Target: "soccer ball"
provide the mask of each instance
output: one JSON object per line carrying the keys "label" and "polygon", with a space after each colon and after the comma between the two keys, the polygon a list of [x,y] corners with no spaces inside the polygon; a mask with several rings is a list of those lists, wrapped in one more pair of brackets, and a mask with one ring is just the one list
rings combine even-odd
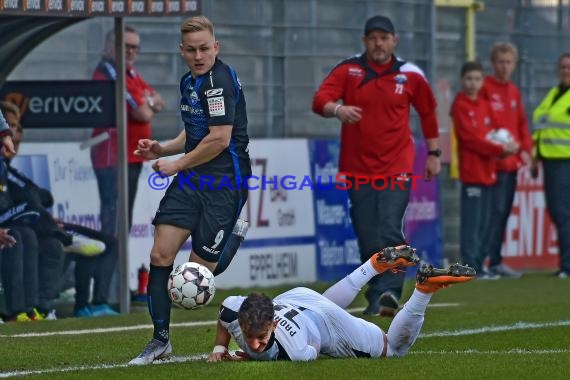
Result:
{"label": "soccer ball", "polygon": [[177,306],[184,309],[193,309],[207,305],[213,299],[215,292],[215,283],[214,276],[210,270],[204,266],[200,264],[192,262],[186,262],[176,267],[171,273],[168,280],[168,293],[173,303]]}
{"label": "soccer ball", "polygon": [[492,131],[487,134],[487,139],[491,141],[492,142],[499,144],[505,144],[510,142],[514,142],[514,139],[511,133],[506,129],[501,128]]}

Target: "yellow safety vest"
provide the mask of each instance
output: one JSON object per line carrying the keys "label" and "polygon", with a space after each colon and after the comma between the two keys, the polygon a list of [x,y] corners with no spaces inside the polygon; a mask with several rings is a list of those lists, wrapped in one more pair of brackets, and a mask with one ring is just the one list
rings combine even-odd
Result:
{"label": "yellow safety vest", "polygon": [[552,105],[553,100],[560,90],[558,86],[551,89],[537,108],[533,111],[533,138],[539,157],[550,159],[563,159],[570,158],[570,90],[566,91],[567,92]]}

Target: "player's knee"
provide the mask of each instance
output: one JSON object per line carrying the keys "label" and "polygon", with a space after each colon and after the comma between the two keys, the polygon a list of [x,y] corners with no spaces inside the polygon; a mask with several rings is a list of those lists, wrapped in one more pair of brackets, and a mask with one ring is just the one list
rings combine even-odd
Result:
{"label": "player's knee", "polygon": [[405,356],[408,353],[409,347],[406,347],[402,346],[396,347],[392,344],[388,344],[387,352],[386,353],[386,357],[390,357],[397,358]]}
{"label": "player's knee", "polygon": [[168,266],[172,264],[174,260],[173,255],[172,255],[164,250],[158,249],[153,249],[151,252],[150,257],[150,261],[152,265],[159,266]]}

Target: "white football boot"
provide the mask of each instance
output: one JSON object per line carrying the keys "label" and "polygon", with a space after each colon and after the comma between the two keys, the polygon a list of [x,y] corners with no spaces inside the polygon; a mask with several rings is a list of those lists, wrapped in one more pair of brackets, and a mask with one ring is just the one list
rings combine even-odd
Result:
{"label": "white football boot", "polygon": [[130,365],[145,365],[153,363],[156,360],[162,360],[168,358],[172,351],[172,347],[170,341],[164,343],[158,340],[153,338],[148,343],[142,353],[128,363]]}

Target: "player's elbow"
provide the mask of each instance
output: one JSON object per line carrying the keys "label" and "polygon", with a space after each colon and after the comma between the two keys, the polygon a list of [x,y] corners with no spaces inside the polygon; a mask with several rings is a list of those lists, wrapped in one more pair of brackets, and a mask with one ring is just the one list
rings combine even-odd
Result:
{"label": "player's elbow", "polygon": [[324,103],[316,94],[313,99],[312,106],[312,110],[314,113],[322,116],[324,111]]}
{"label": "player's elbow", "polygon": [[229,147],[231,142],[232,130],[232,126],[217,126],[210,129],[209,139],[211,144],[215,151],[221,152]]}
{"label": "player's elbow", "polygon": [[224,151],[226,149],[230,146],[231,139],[231,135],[225,136],[227,135],[216,135],[212,140],[212,144],[215,151],[220,152]]}
{"label": "player's elbow", "polygon": [[130,115],[132,118],[139,122],[146,123],[150,122],[151,121],[154,114],[150,107],[146,106],[142,105],[144,106],[139,106],[137,109],[132,111]]}

